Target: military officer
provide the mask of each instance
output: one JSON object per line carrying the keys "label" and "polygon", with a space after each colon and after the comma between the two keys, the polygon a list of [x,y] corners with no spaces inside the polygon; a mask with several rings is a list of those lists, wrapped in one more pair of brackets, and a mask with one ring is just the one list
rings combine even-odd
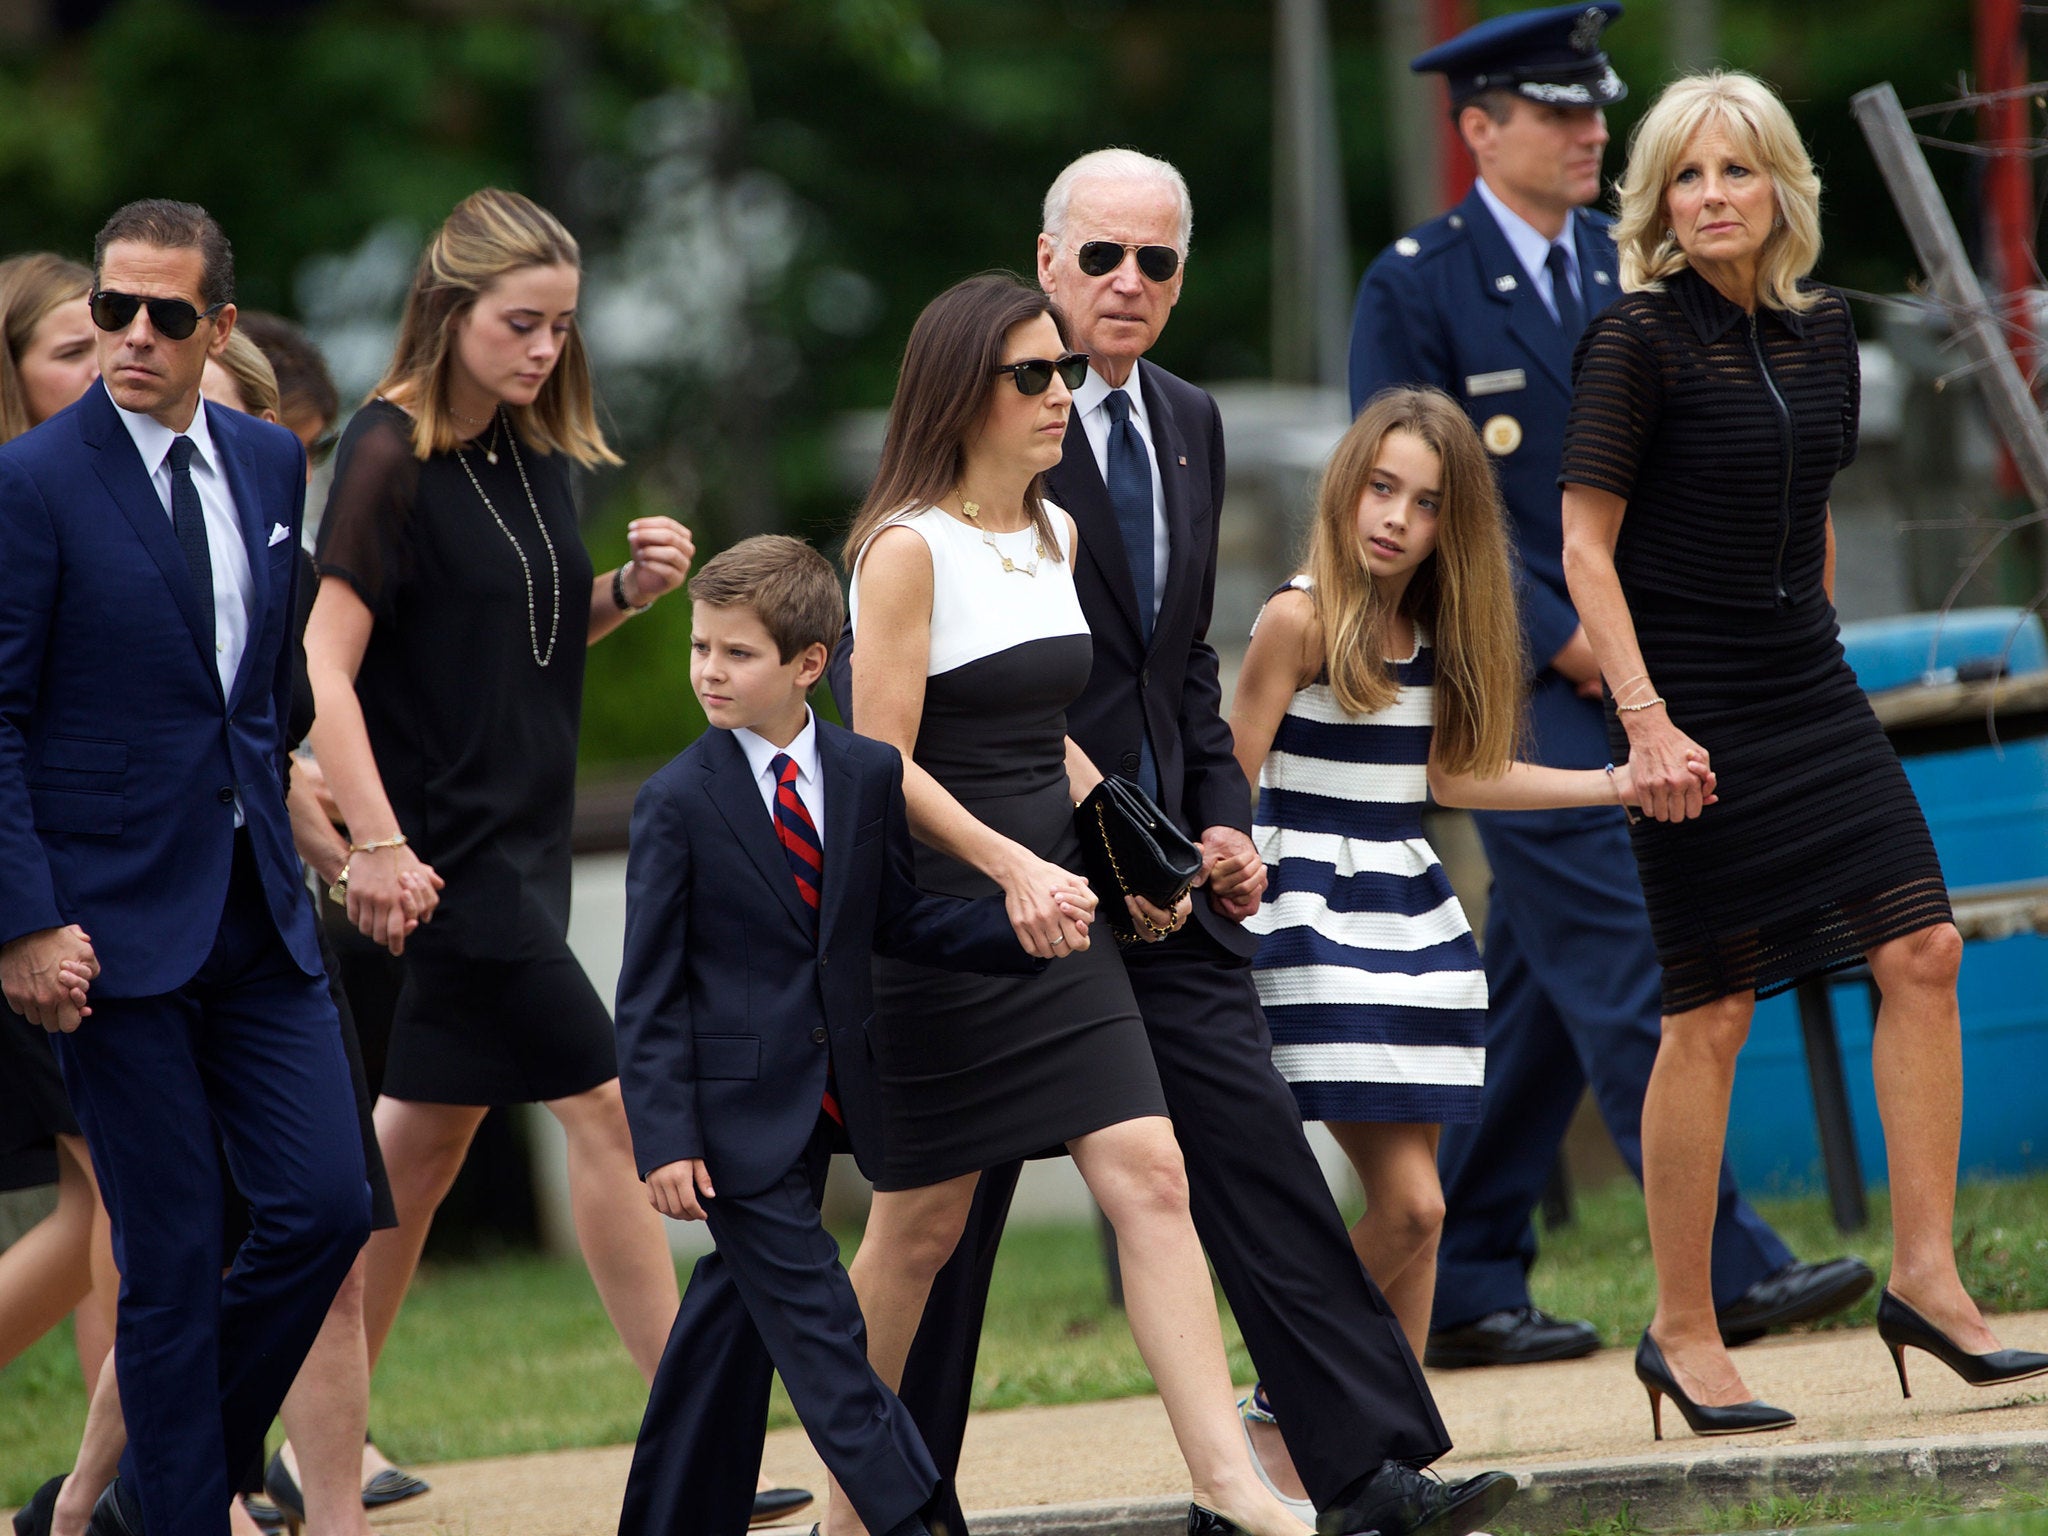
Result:
{"label": "military officer", "polygon": [[[1474,189],[1454,210],[1398,239],[1367,270],[1358,297],[1349,358],[1352,409],[1389,384],[1433,384],[1463,402],[1495,463],[1519,550],[1521,618],[1531,667],[1530,756],[1555,767],[1599,768],[1608,761],[1600,675],[1564,583],[1558,481],[1575,346],[1587,320],[1620,293],[1609,220],[1587,207],[1599,196],[1606,107],[1627,93],[1601,46],[1603,28],[1623,11],[1615,0],[1583,2],[1492,18],[1414,59],[1411,69],[1446,75],[1454,119],[1478,169]],[[1586,1083],[1620,1152],[1640,1179],[1639,1114],[1659,1035],[1659,969],[1620,809],[1476,815],[1494,878],[1483,951],[1491,995],[1482,1119],[1445,1128],[1440,1151],[1446,1208],[1427,1364],[1438,1367],[1531,1362],[1588,1354],[1599,1342],[1590,1324],[1550,1317],[1532,1304],[1526,1278],[1537,1249],[1531,1218]],[[1724,1162],[1713,1245],[1713,1286],[1722,1329],[1732,1344],[1849,1306],[1873,1281],[1857,1258],[1803,1264],[1741,1197]]]}

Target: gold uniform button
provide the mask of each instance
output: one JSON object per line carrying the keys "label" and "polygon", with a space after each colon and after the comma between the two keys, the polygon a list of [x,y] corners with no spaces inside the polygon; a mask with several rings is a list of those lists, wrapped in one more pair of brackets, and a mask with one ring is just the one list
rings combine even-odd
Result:
{"label": "gold uniform button", "polygon": [[1506,414],[1500,414],[1487,419],[1482,429],[1482,439],[1487,450],[1496,456],[1505,456],[1514,452],[1522,443],[1523,431],[1518,419]]}

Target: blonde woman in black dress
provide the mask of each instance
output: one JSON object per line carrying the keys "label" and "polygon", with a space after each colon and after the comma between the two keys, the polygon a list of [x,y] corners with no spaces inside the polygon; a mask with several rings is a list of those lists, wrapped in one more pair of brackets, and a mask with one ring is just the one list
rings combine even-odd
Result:
{"label": "blonde woman in black dress", "polygon": [[581,274],[576,243],[553,216],[519,195],[487,189],[463,201],[437,233],[420,263],[388,374],[346,429],[320,539],[321,585],[305,640],[318,709],[312,741],[349,833],[345,896],[352,922],[405,957],[376,1124],[401,1224],[374,1235],[367,1251],[366,1321],[373,1364],[395,1319],[433,1217],[489,1105],[544,1102],[567,1133],[571,1216],[600,1298],[636,1366],[651,1380],[678,1303],[665,1230],[638,1182],[617,1082],[610,1016],[566,945],[575,760],[585,649],[685,579],[693,552],[689,532],[665,516],[634,521],[628,565],[596,575],[583,548],[571,496],[568,466],[617,463],[595,423],[587,361],[575,321]]}
{"label": "blonde woman in black dress", "polygon": [[1977,1385],[2048,1372],[2048,1355],[2001,1349],[1957,1275],[1952,1236],[1962,1090],[1956,982],[1961,946],[1930,834],[1896,757],[1843,656],[1833,602],[1832,477],[1856,452],[1859,388],[1855,335],[1843,296],[1806,280],[1819,252],[1818,180],[1784,105],[1751,76],[1717,73],[1675,81],[1638,125],[1620,192],[1621,297],[1590,325],[1580,346],[1562,476],[1567,581],[1610,690],[1610,736],[1633,769],[1645,816],[1632,835],[1663,971],[1663,1036],[1643,1109],[1644,1181],[1659,1300],[1635,1362],[1654,1412],[1668,1395],[1699,1433],[1781,1429],[1793,1415],[1753,1399],[1718,1333],[1709,1280],[1711,1233],[1732,1078],[1756,1000],[1815,972],[1867,960],[1883,997],[1872,1048],[1890,1174],[1894,1259],[1877,1322],[1906,1386],[1905,1347],[1925,1350]]}

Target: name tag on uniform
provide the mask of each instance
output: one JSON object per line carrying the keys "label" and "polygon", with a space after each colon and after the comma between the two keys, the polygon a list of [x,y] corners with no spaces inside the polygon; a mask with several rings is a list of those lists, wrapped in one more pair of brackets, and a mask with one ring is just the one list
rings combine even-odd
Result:
{"label": "name tag on uniform", "polygon": [[1526,373],[1522,368],[1511,369],[1467,376],[1465,386],[1468,396],[1477,397],[1521,390],[1526,387]]}

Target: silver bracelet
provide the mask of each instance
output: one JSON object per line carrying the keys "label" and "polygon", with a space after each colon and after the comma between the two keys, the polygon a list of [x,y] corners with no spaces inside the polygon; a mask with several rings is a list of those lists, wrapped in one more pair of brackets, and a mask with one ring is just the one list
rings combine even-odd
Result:
{"label": "silver bracelet", "polygon": [[1654,696],[1643,702],[1631,704],[1622,704],[1617,702],[1616,707],[1617,712],[1641,712],[1665,703],[1663,696]]}

